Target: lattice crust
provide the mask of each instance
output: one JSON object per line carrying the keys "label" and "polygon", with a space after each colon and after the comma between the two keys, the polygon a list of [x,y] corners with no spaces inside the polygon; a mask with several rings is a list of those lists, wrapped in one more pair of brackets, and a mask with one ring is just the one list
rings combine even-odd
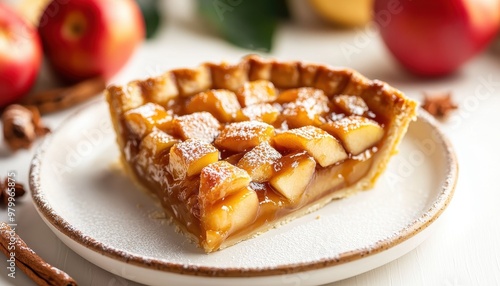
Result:
{"label": "lattice crust", "polygon": [[372,186],[385,167],[415,114],[416,104],[397,90],[382,82],[369,80],[352,70],[298,62],[282,62],[249,56],[236,65],[207,63],[193,69],[176,69],[154,78],[132,82],[124,86],[109,86],[106,93],[124,164],[135,181],[158,196],[168,214],[208,252],[223,248],[312,210],[312,206],[319,208],[333,199],[347,196]]}

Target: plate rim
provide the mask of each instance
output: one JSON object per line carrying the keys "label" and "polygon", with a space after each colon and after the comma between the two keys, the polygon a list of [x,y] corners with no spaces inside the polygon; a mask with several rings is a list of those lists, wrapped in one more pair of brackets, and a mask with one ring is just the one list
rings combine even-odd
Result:
{"label": "plate rim", "polygon": [[319,269],[338,265],[361,259],[384,251],[410,239],[428,227],[440,216],[450,203],[454,193],[458,178],[458,160],[449,139],[445,136],[439,128],[436,120],[423,109],[419,109],[417,120],[429,125],[436,134],[440,144],[445,152],[446,165],[447,169],[444,182],[440,187],[439,195],[432,203],[430,207],[417,218],[392,235],[368,246],[342,253],[337,256],[313,261],[279,265],[279,266],[246,268],[228,267],[224,268],[175,263],[155,258],[147,258],[120,250],[100,242],[76,229],[55,211],[46,200],[40,182],[40,174],[43,158],[53,139],[60,129],[74,121],[77,116],[91,108],[104,102],[100,101],[82,108],[68,117],[55,131],[46,137],[37,149],[31,162],[29,174],[29,183],[34,204],[38,212],[42,216],[54,227],[70,239],[99,254],[130,264],[150,269],[188,275],[214,277],[251,277],[289,274]]}

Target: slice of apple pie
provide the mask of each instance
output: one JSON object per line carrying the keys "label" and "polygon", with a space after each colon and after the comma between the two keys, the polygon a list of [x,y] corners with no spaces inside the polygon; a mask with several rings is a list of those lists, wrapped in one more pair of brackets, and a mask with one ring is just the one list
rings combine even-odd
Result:
{"label": "slice of apple pie", "polygon": [[371,188],[384,169],[411,121],[416,116],[416,103],[385,83],[375,80],[369,80],[353,70],[334,68],[322,65],[299,62],[283,62],[262,59],[256,56],[248,56],[237,64],[205,64],[193,69],[175,69],[157,77],[131,82],[125,86],[109,86],[106,94],[125,169],[137,183],[157,196],[165,211],[184,233],[192,236],[206,252],[211,252],[231,245],[317,209],[331,201]]}

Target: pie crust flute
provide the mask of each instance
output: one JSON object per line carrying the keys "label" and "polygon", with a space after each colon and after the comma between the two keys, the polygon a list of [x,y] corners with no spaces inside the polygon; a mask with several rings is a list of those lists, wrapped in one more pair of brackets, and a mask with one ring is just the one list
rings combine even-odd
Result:
{"label": "pie crust flute", "polygon": [[109,86],[105,92],[124,168],[130,177],[141,187],[156,195],[168,216],[172,218],[181,231],[192,238],[208,253],[230,246],[320,208],[335,199],[343,198],[373,187],[377,179],[383,172],[412,120],[416,119],[416,103],[388,84],[377,80],[370,80],[353,70],[297,61],[280,62],[251,55],[234,64],[224,63],[218,64],[206,63],[192,69],[175,69],[156,77],[131,82],[124,86]]}

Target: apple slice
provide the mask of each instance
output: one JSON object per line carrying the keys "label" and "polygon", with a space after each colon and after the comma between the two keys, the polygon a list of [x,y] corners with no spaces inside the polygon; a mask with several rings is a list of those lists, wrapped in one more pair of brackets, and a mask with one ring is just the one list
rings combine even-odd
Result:
{"label": "apple slice", "polygon": [[341,144],[337,139],[320,128],[312,126],[305,126],[303,127],[289,130],[275,136],[274,138],[274,142],[277,146],[293,150],[305,150],[323,167],[329,166],[347,158],[348,156]]}
{"label": "apple slice", "polygon": [[269,124],[273,124],[277,119],[281,110],[278,109],[279,105],[274,105],[267,103],[259,103],[261,104],[256,104],[245,107],[238,111],[235,120],[239,122],[244,121],[253,121],[251,120],[261,121]]}
{"label": "apple slice", "polygon": [[334,97],[333,100],[334,105],[347,115],[362,115],[369,110],[367,105],[361,97],[349,95],[340,95]]}
{"label": "apple slice", "polygon": [[354,155],[358,155],[381,140],[384,134],[384,129],[376,122],[367,118],[355,115],[352,115],[336,121],[327,123],[322,126],[323,129],[340,139],[348,152]]}
{"label": "apple slice", "polygon": [[279,159],[283,156],[271,146],[270,146],[268,142],[263,142],[245,154],[239,161],[237,165],[240,168],[247,171],[252,179],[252,181],[261,183],[269,181],[272,176],[274,172],[274,165],[278,159]]}
{"label": "apple slice", "polygon": [[250,223],[256,218],[259,202],[256,192],[249,187],[245,187],[228,196],[222,201],[215,204],[205,211],[203,218],[205,229],[224,232],[228,231],[233,232]]}
{"label": "apple slice", "polygon": [[172,120],[172,126],[173,132],[177,134],[182,140],[186,140],[191,138],[195,138],[203,140],[209,143],[211,143],[219,133],[220,123],[210,113],[206,112],[198,112],[195,113],[177,117]]}
{"label": "apple slice", "polygon": [[226,90],[211,90],[199,93],[190,98],[186,105],[186,113],[193,113],[203,111],[209,112],[213,115],[221,122],[231,122],[234,117],[236,116],[236,112],[241,109],[240,105],[234,93],[230,91]]}
{"label": "apple slice", "polygon": [[246,151],[258,145],[263,142],[267,142],[271,140],[275,132],[273,126],[262,122],[254,121],[248,121],[244,122],[238,122],[229,124],[224,127],[215,141],[215,145],[220,148],[235,152],[241,152]]}
{"label": "apple slice", "polygon": [[239,103],[244,107],[255,104],[268,102],[273,101],[276,97],[276,91],[274,86],[272,82],[265,80],[256,80],[258,81],[247,82],[240,88],[236,94],[238,99]]}
{"label": "apple slice", "polygon": [[159,76],[147,79],[141,82],[141,86],[145,97],[148,101],[157,103],[161,105],[166,106],[169,101],[173,99],[177,98],[179,92],[175,80],[175,78],[171,72],[167,72]]}
{"label": "apple slice", "polygon": [[158,129],[154,128],[151,133],[144,137],[140,145],[140,149],[149,151],[155,158],[164,151],[168,151],[175,144],[181,141],[170,135],[165,132]]}
{"label": "apple slice", "polygon": [[324,102],[328,103],[328,99],[322,90],[314,88],[308,87],[303,87],[301,88],[289,89],[282,92],[277,96],[276,102],[282,104],[297,101],[304,101],[312,98],[315,101],[323,103]]}
{"label": "apple slice", "polygon": [[316,165],[316,161],[304,151],[294,153],[284,156],[277,162],[276,166],[282,166],[278,168],[277,172],[269,181],[272,187],[280,193],[293,204],[297,203],[308,185],[314,174]]}
{"label": "apple slice", "polygon": [[287,121],[289,127],[295,128],[309,125],[313,125],[317,126],[321,125],[324,121],[321,117],[329,111],[328,102],[329,101],[323,91],[313,88],[300,88],[296,89],[291,89],[281,93],[275,102],[283,103],[282,117]]}
{"label": "apple slice", "polygon": [[153,130],[154,127],[161,129],[166,128],[171,123],[172,118],[163,107],[157,104],[153,103],[147,103],[143,105],[132,109],[128,111],[124,114],[126,125],[128,129],[131,133],[139,138],[142,138]]}
{"label": "apple slice", "polygon": [[219,161],[202,168],[200,178],[199,199],[203,209],[207,209],[211,205],[223,198],[241,189],[248,187],[251,181],[251,179],[247,172],[225,161]]}
{"label": "apple slice", "polygon": [[189,139],[175,145],[170,149],[169,168],[172,175],[175,180],[182,180],[189,176],[198,175],[204,167],[210,164],[218,161],[219,155],[219,151],[214,146],[199,139]]}

